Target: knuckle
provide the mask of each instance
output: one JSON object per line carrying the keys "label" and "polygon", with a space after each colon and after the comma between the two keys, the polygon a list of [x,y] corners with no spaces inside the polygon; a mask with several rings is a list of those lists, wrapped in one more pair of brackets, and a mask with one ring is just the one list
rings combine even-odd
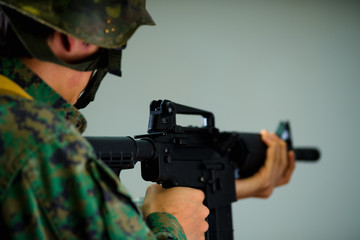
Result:
{"label": "knuckle", "polygon": [[282,149],[283,147],[282,142],[283,141],[279,140],[278,141],[277,140],[275,144],[278,149]]}
{"label": "knuckle", "polygon": [[205,239],[205,237],[204,233],[209,230],[209,225],[205,220],[199,224],[197,224],[196,229],[196,235],[198,235],[198,238],[195,239]]}
{"label": "knuckle", "polygon": [[268,191],[266,190],[271,189],[271,183],[270,179],[267,178],[263,183],[262,185],[262,189],[265,191]]}
{"label": "knuckle", "polygon": [[201,221],[200,224],[199,229],[203,232],[207,231],[209,227],[209,224],[208,223],[205,219]]}
{"label": "knuckle", "polygon": [[148,189],[151,191],[159,191],[163,188],[158,184],[152,184],[148,186]]}
{"label": "knuckle", "polygon": [[204,223],[202,225],[201,230],[204,232],[208,231],[209,227],[209,226],[208,222],[204,221]]}
{"label": "knuckle", "polygon": [[204,206],[202,211],[202,215],[204,219],[210,214],[210,210],[205,206]]}
{"label": "knuckle", "polygon": [[279,143],[281,147],[286,148],[286,146],[287,146],[285,141],[284,140],[280,140]]}
{"label": "knuckle", "polygon": [[274,187],[273,186],[270,180],[268,178],[268,180],[264,182],[260,192],[261,192],[260,197],[263,198],[268,198],[272,195]]}
{"label": "knuckle", "polygon": [[202,190],[196,189],[198,198],[203,201],[205,198],[205,194]]}
{"label": "knuckle", "polygon": [[280,167],[283,173],[284,172],[287,170],[288,166],[288,164],[287,159],[282,159],[279,164],[280,164]]}
{"label": "knuckle", "polygon": [[148,194],[152,193],[156,191],[156,186],[153,185],[155,184],[152,184],[148,186],[146,192],[146,194]]}

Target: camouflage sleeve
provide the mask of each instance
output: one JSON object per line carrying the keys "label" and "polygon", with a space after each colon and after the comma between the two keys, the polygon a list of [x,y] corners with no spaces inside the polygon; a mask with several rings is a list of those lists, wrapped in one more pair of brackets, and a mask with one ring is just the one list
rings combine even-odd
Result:
{"label": "camouflage sleeve", "polygon": [[[155,212],[146,217],[146,222],[148,226],[155,235],[156,235],[157,239],[182,239],[186,240],[186,237],[181,225],[180,224],[176,218],[172,215],[168,213],[160,212]],[[137,198],[133,200],[136,205],[138,209],[141,209],[144,199],[145,198]]]}
{"label": "camouflage sleeve", "polygon": [[153,213],[149,215],[146,219],[146,222],[149,227],[152,231],[157,237],[157,239],[182,239],[186,240],[186,238],[185,234],[182,229],[181,226],[177,220],[173,215],[167,213],[163,213],[157,212],[158,213]]}
{"label": "camouflage sleeve", "polygon": [[[49,162],[40,162],[32,158],[27,165],[19,171],[13,182],[6,199],[3,204],[3,214],[8,217],[5,221],[9,223],[10,231],[15,239],[147,239],[186,239],[180,225],[172,215],[163,213],[155,213],[148,217],[145,223],[123,188],[109,172],[95,161],[90,161],[86,164],[82,164],[81,161],[76,161],[69,160],[79,157],[76,153],[68,150],[69,147],[75,150],[76,146],[67,146],[62,150],[58,151],[51,157]],[[148,229],[146,222],[153,232]]]}
{"label": "camouflage sleeve", "polygon": [[[148,218],[146,223],[116,176],[106,167],[95,159],[91,147],[77,132],[71,124],[63,123],[49,112],[38,109],[36,118],[21,122],[20,138],[28,135],[28,139],[20,141],[16,135],[2,139],[4,143],[1,174],[2,180],[1,205],[1,211],[2,217],[12,239],[153,239],[186,239],[183,230],[175,218],[169,214],[155,213]],[[42,128],[42,124],[47,124],[46,131],[36,131]],[[51,121],[43,120],[50,117]],[[30,130],[30,135],[24,134]],[[27,145],[30,141],[35,144]]]}

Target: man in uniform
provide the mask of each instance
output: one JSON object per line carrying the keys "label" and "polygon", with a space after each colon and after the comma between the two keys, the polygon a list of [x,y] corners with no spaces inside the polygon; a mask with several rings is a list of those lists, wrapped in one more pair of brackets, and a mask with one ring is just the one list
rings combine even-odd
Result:
{"label": "man in uniform", "polygon": [[[91,146],[81,135],[86,126],[86,121],[77,109],[84,107],[93,100],[97,89],[101,81],[107,73],[121,75],[120,66],[121,53],[131,35],[140,25],[153,25],[154,22],[146,10],[144,0],[117,0],[0,0],[1,11],[0,62],[0,171],[1,231],[4,237],[17,239],[203,239],[208,226],[205,219],[209,213],[208,209],[203,205],[204,195],[202,191],[190,188],[178,187],[165,190],[160,185],[151,185],[147,191],[141,213],[137,209],[128,193],[113,173],[97,159]],[[244,180],[236,180],[237,199],[248,197],[269,197],[275,187],[287,183],[290,179],[295,166],[293,152],[287,153],[285,143],[272,134],[263,131],[262,136],[268,146],[268,154],[264,166],[253,176]]]}

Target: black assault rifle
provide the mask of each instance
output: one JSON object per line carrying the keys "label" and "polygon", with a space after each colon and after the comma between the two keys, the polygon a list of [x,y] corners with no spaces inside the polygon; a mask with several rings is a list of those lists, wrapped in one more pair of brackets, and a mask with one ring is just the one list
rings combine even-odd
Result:
{"label": "black assault rifle", "polygon": [[[94,148],[99,158],[103,161],[117,174],[123,169],[129,169],[134,167],[137,161],[141,161],[141,168],[142,178],[147,181],[151,181],[159,183],[166,188],[177,186],[183,186],[197,188],[203,190],[206,196],[205,205],[211,210],[208,219],[209,229],[206,235],[206,240],[233,240],[233,234],[231,203],[236,201],[234,178],[247,178],[254,174],[264,163],[266,151],[266,146],[261,139],[260,134],[229,132],[220,132],[215,126],[213,113],[175,103],[167,100],[160,100],[151,102],[148,134],[134,137],[86,137]],[[316,161],[319,157],[319,150],[312,148],[292,148],[290,128],[288,122],[281,122],[277,132],[287,143],[288,149],[293,149],[298,160]],[[199,115],[203,116],[203,127],[184,127],[176,124],[176,114]]]}

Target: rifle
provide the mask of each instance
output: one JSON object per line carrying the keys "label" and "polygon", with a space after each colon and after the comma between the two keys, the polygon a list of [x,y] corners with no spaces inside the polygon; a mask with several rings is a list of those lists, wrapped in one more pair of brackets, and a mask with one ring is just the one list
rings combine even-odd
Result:
{"label": "rifle", "polygon": [[[148,134],[131,137],[87,137],[88,141],[92,144],[99,158],[117,174],[123,169],[133,169],[135,165],[140,160],[142,178],[146,181],[156,182],[167,188],[178,186],[192,187],[203,190],[206,196],[204,203],[211,210],[208,219],[209,229],[206,233],[206,240],[233,240],[233,234],[231,203],[236,201],[235,184],[235,178],[245,178],[251,176],[263,165],[266,154],[266,146],[261,139],[260,134],[229,132],[220,132],[215,126],[214,115],[210,112],[182,105],[166,100],[157,100],[150,103],[150,114]],[[294,150],[298,160],[315,161],[319,159],[320,153],[316,148],[293,148],[289,122],[281,122],[276,133],[287,143],[287,147]],[[181,126],[176,124],[176,114],[197,115],[203,116],[203,127]]]}

